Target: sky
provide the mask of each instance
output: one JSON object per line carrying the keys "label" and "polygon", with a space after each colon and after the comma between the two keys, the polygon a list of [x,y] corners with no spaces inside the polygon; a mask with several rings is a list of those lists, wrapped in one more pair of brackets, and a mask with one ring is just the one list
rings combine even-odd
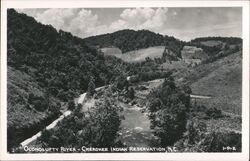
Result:
{"label": "sky", "polygon": [[116,31],[124,29],[129,29],[138,30],[145,29],[165,35],[173,36],[181,40],[187,41],[199,37],[211,36],[242,37],[242,9],[239,7],[225,7],[195,8],[168,8],[163,8],[60,8],[38,9],[17,9],[18,12],[24,13],[35,18],[38,21],[44,24],[49,24],[58,30],[60,29],[71,33],[76,36],[83,38],[96,35],[115,32]]}

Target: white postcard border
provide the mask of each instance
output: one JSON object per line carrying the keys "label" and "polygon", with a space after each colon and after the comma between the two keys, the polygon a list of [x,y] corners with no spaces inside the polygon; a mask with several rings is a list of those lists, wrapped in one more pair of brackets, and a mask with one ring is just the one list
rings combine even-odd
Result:
{"label": "white postcard border", "polygon": [[[0,139],[1,147],[1,160],[222,160],[248,160],[249,154],[249,1],[183,1],[141,0],[122,0],[118,1],[112,0],[94,0],[90,1],[68,0],[69,1],[55,0],[3,0],[1,6],[1,127],[1,141]],[[11,154],[7,153],[7,79],[7,25],[7,8],[112,8],[114,7],[122,8],[127,7],[242,7],[243,15],[243,21],[242,19],[243,27],[242,33],[243,43],[243,66],[242,99],[242,153],[99,153],[61,154]]]}

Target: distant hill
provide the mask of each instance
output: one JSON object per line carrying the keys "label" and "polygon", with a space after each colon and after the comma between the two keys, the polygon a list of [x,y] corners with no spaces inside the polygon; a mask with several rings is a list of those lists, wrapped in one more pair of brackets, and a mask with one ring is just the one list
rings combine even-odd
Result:
{"label": "distant hill", "polygon": [[231,45],[232,44],[240,44],[242,43],[242,39],[237,37],[202,37],[200,38],[196,38],[192,40],[191,39],[191,43],[197,43],[207,41],[219,41],[224,42]]}
{"label": "distant hill", "polygon": [[196,46],[203,49],[205,53],[207,53],[210,58],[219,57],[224,57],[219,55],[224,55],[224,56],[238,51],[242,49],[242,40],[241,38],[233,37],[203,37],[201,38],[197,38],[187,43],[187,44]]}
{"label": "distant hill", "polygon": [[84,39],[88,45],[93,46],[98,46],[99,48],[112,47],[116,47],[118,48],[124,53],[131,51],[148,48],[148,47],[161,46],[167,46],[172,50],[179,56],[180,56],[180,51],[183,45],[183,42],[173,37],[160,35],[150,31],[146,30],[140,30],[136,31],[132,30],[123,30],[112,33],[111,33],[100,35],[95,36],[87,38]]}
{"label": "distant hill", "polygon": [[[122,59],[128,62],[145,61],[145,58],[148,57],[152,59],[162,57],[158,46],[166,47],[168,51],[172,53],[174,60],[177,60],[181,58],[188,64],[194,65],[206,61],[213,61],[220,58],[240,50],[242,42],[242,38],[230,37],[204,37],[195,39],[188,42],[184,42],[169,36],[165,36],[146,30],[140,30],[136,31],[132,30],[121,30],[116,32],[100,35],[90,37],[83,40],[90,46],[98,48],[106,55],[111,55]],[[190,53],[190,51],[197,51],[198,49],[203,51],[199,52]],[[189,47],[191,49],[187,49],[183,46]],[[151,50],[156,49],[158,50]],[[163,49],[162,54],[163,55]]]}

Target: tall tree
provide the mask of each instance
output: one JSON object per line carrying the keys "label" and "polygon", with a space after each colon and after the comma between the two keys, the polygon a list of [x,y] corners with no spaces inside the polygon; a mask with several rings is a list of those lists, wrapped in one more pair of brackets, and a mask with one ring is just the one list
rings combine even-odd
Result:
{"label": "tall tree", "polygon": [[150,113],[151,127],[154,131],[154,133],[159,139],[159,143],[163,146],[167,146],[172,145],[181,138],[183,134],[186,130],[187,113],[189,109],[190,105],[190,98],[189,94],[185,93],[185,91],[176,86],[172,77],[171,76],[168,78],[166,78],[161,88],[152,92],[149,97],[149,109]]}
{"label": "tall tree", "polygon": [[96,89],[95,85],[95,81],[93,77],[91,77],[88,85],[88,88],[87,92],[88,96],[93,96],[95,92],[95,87]]}

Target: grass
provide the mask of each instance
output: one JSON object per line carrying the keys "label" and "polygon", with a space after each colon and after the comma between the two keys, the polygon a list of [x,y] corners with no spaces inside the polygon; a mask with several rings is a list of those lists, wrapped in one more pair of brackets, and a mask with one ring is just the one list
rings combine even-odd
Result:
{"label": "grass", "polygon": [[223,44],[223,42],[215,40],[209,40],[207,41],[202,41],[201,44],[207,46],[211,47],[218,46]]}
{"label": "grass", "polygon": [[210,119],[205,121],[205,122],[207,126],[207,130],[210,131],[217,131],[226,132],[233,131],[237,133],[237,132],[242,130],[241,127],[241,122],[242,124],[241,118],[236,118],[226,117],[222,117],[224,118],[214,119]]}
{"label": "grass", "polygon": [[208,55],[206,53],[205,54],[201,48],[198,48],[194,46],[184,46],[181,52],[182,58],[185,59],[207,59],[208,57]]}
{"label": "grass", "polygon": [[[194,73],[195,77],[193,76],[190,77],[190,83],[193,94],[204,95],[209,95],[213,98],[205,100],[199,100],[208,107],[215,107],[222,110],[227,112],[236,114],[241,115],[242,95],[241,96],[242,90],[242,59],[240,55],[242,53],[236,53],[229,56],[219,60],[213,63],[206,64],[198,68],[191,72],[191,76]],[[201,77],[196,76],[200,73]]]}
{"label": "grass", "polygon": [[161,65],[162,68],[164,69],[168,69],[173,70],[171,69],[177,70],[184,69],[188,68],[188,64],[186,63],[182,60],[178,61],[172,61],[170,62],[168,61],[162,64]]}
{"label": "grass", "polygon": [[152,59],[157,58],[161,58],[165,48],[164,46],[156,46],[154,47],[150,47],[145,49],[141,49],[128,52],[122,54],[120,49],[112,47],[110,48],[103,48],[101,49],[105,56],[106,55],[112,55],[118,57],[116,58],[120,58],[124,61],[129,62],[139,62],[146,61],[144,60],[148,57]]}

